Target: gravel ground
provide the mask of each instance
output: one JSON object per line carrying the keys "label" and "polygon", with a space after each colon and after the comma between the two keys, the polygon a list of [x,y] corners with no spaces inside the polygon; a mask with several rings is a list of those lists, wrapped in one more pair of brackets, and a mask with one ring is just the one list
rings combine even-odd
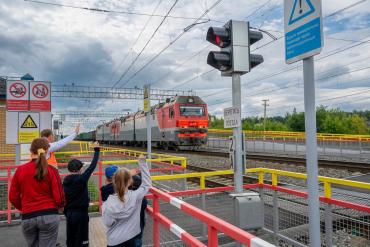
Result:
{"label": "gravel ground", "polygon": [[[228,158],[214,156],[216,157],[191,154],[179,153],[176,155],[187,157],[188,161],[188,164],[217,170],[222,170],[230,168],[230,162]],[[306,173],[306,167],[302,165],[284,164],[269,162],[251,161],[247,161],[247,167],[250,168],[261,167],[273,169],[284,170],[293,172]],[[332,168],[319,168],[319,175],[337,178],[345,178],[357,175],[362,175],[358,172],[352,172],[345,170],[340,170]]]}

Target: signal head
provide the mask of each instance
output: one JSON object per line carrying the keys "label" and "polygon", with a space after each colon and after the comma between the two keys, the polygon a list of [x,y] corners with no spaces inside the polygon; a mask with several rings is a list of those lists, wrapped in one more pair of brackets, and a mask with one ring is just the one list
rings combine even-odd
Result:
{"label": "signal head", "polygon": [[208,30],[206,40],[213,44],[214,44],[221,48],[227,47],[230,44],[231,40],[230,33],[228,29],[224,27],[210,27]]}

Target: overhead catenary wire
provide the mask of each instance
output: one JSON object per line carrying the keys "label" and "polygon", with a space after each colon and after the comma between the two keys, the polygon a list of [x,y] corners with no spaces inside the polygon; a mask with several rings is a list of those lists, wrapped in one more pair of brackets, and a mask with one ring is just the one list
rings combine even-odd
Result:
{"label": "overhead catenary wire", "polygon": [[[146,22],[141,29],[140,32],[136,38],[136,39],[132,44],[130,48],[125,55],[117,67],[116,71],[117,70],[118,70],[125,61],[127,61],[129,53],[131,52],[136,45],[141,36],[151,20],[155,13],[159,7],[163,0],[159,0],[157,4],[152,12],[151,17],[150,15]],[[113,72],[110,80],[108,81],[112,81],[115,74],[115,72]]]}
{"label": "overhead catenary wire", "polygon": [[[112,87],[113,88],[120,83],[120,82],[125,76],[129,71],[141,55],[153,38],[158,31],[160,27],[161,27],[168,16],[174,8],[178,2],[180,0],[175,0],[174,2],[163,18],[162,20],[152,34],[140,51],[136,56],[135,58],[126,69],[124,72],[115,83]],[[126,82],[123,86],[127,84]]]}
{"label": "overhead catenary wire", "polygon": [[[162,49],[154,56],[148,61],[139,69],[126,81],[125,81],[124,85],[128,84],[134,77],[142,71],[155,60],[177,41],[185,34],[189,32],[187,31],[182,30],[184,31],[182,32],[166,46]],[[205,11],[204,12],[201,16],[196,19],[193,23],[196,23],[204,17],[209,12],[219,4],[223,1],[221,0],[217,0]],[[120,89],[122,87],[121,85]]]}
{"label": "overhead catenary wire", "polygon": [[[370,92],[370,89],[364,89],[366,90],[361,90],[356,92],[352,92],[348,94],[334,97],[328,98],[324,97],[318,98],[318,102],[319,104],[323,102],[330,101],[338,99],[340,99],[348,97],[360,95]],[[298,103],[300,104],[295,104],[287,105],[276,107],[270,108],[270,113],[272,109],[273,110],[279,109],[283,107],[285,108],[290,107],[294,107],[303,105],[303,103]],[[241,112],[244,114],[256,113],[261,112],[256,110],[254,111]]]}
{"label": "overhead catenary wire", "polygon": [[[129,15],[142,16],[153,16],[151,15],[153,14],[128,11],[111,10],[99,8],[87,7],[57,3],[48,2],[44,1],[32,0],[25,0],[23,1],[38,4],[47,5],[51,6],[68,8],[94,12],[106,13],[119,14]],[[189,20],[193,20],[198,19],[195,17],[177,16],[170,15],[166,18],[179,19]],[[165,17],[165,15],[158,14],[154,14],[153,17]],[[210,21],[215,22],[221,22],[221,21],[210,19]],[[207,19],[201,19],[204,20],[209,20]]]}
{"label": "overhead catenary wire", "polygon": [[[347,10],[356,6],[368,0],[362,0],[347,6],[338,10],[337,10],[330,14],[325,16],[324,19],[332,17]],[[200,77],[204,74],[208,74],[209,72],[210,71],[205,71],[207,72],[202,73],[187,80],[172,88],[177,88],[181,86],[185,85],[194,80]],[[258,47],[258,49],[259,49],[270,44],[274,42],[276,40],[274,40],[272,41],[267,43],[262,46]],[[283,73],[286,71],[288,71],[296,69],[299,65],[292,68],[290,68],[287,70],[282,71],[281,73]],[[279,40],[285,37],[285,35],[283,35],[276,39],[277,40]],[[271,1],[267,1],[266,4],[270,2]],[[216,71],[216,69],[213,69],[213,71]],[[265,31],[269,31],[271,30],[267,30]],[[279,32],[281,31],[277,31],[275,32]],[[213,94],[211,95],[215,95],[217,94]],[[362,43],[358,44],[361,45],[361,44]],[[253,49],[252,53],[254,51]],[[280,72],[277,73],[280,74]],[[257,50],[256,48],[255,50]],[[274,74],[273,76],[275,76]]]}
{"label": "overhead catenary wire", "polygon": [[[343,72],[337,74],[324,77],[322,77],[315,80],[317,81],[323,81],[331,78],[338,77],[345,75],[370,69],[370,66],[366,66],[366,67],[354,69],[349,71]],[[285,89],[293,87],[291,86],[286,86],[284,87],[272,90],[261,92],[259,92],[255,94],[248,95],[245,97],[251,97],[261,95],[265,93],[270,93],[282,90]],[[220,99],[218,99],[218,102],[214,104],[208,104],[211,106],[225,103],[229,101],[231,99],[225,99],[224,101],[220,101]],[[301,83],[297,83],[292,86],[296,86],[300,84]]]}

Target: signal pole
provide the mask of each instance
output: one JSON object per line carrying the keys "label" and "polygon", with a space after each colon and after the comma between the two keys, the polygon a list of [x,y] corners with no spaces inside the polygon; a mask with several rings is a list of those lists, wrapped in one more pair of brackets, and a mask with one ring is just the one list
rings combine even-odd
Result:
{"label": "signal pole", "polygon": [[[234,177],[235,189],[235,193],[243,193],[243,176],[245,168],[243,164],[243,159],[244,155],[242,145],[243,147],[242,140],[242,126],[240,120],[240,126],[233,128],[233,133],[235,144],[235,152],[233,164],[234,168]],[[232,73],[232,95],[233,107],[239,109],[239,118],[241,121],[241,88],[240,73]]]}
{"label": "signal pole", "polygon": [[269,99],[265,99],[261,101],[265,102],[263,103],[264,109],[264,133],[266,130],[266,114],[267,106],[268,106],[270,105],[266,103],[270,100]]}

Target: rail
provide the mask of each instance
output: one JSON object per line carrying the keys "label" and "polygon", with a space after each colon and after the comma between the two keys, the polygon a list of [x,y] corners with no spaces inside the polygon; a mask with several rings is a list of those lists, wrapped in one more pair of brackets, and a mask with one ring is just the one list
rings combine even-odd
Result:
{"label": "rail", "polygon": [[[252,137],[259,138],[270,138],[274,137],[276,138],[295,139],[305,139],[305,132],[299,132],[277,131],[246,131],[246,130],[242,132],[247,135],[248,138]],[[364,135],[342,134],[317,133],[317,139],[321,141],[330,141],[353,142],[359,142],[357,141],[366,142],[370,142],[370,135]],[[210,134],[219,134],[232,135],[232,130],[216,129],[209,129],[208,132]]]}

